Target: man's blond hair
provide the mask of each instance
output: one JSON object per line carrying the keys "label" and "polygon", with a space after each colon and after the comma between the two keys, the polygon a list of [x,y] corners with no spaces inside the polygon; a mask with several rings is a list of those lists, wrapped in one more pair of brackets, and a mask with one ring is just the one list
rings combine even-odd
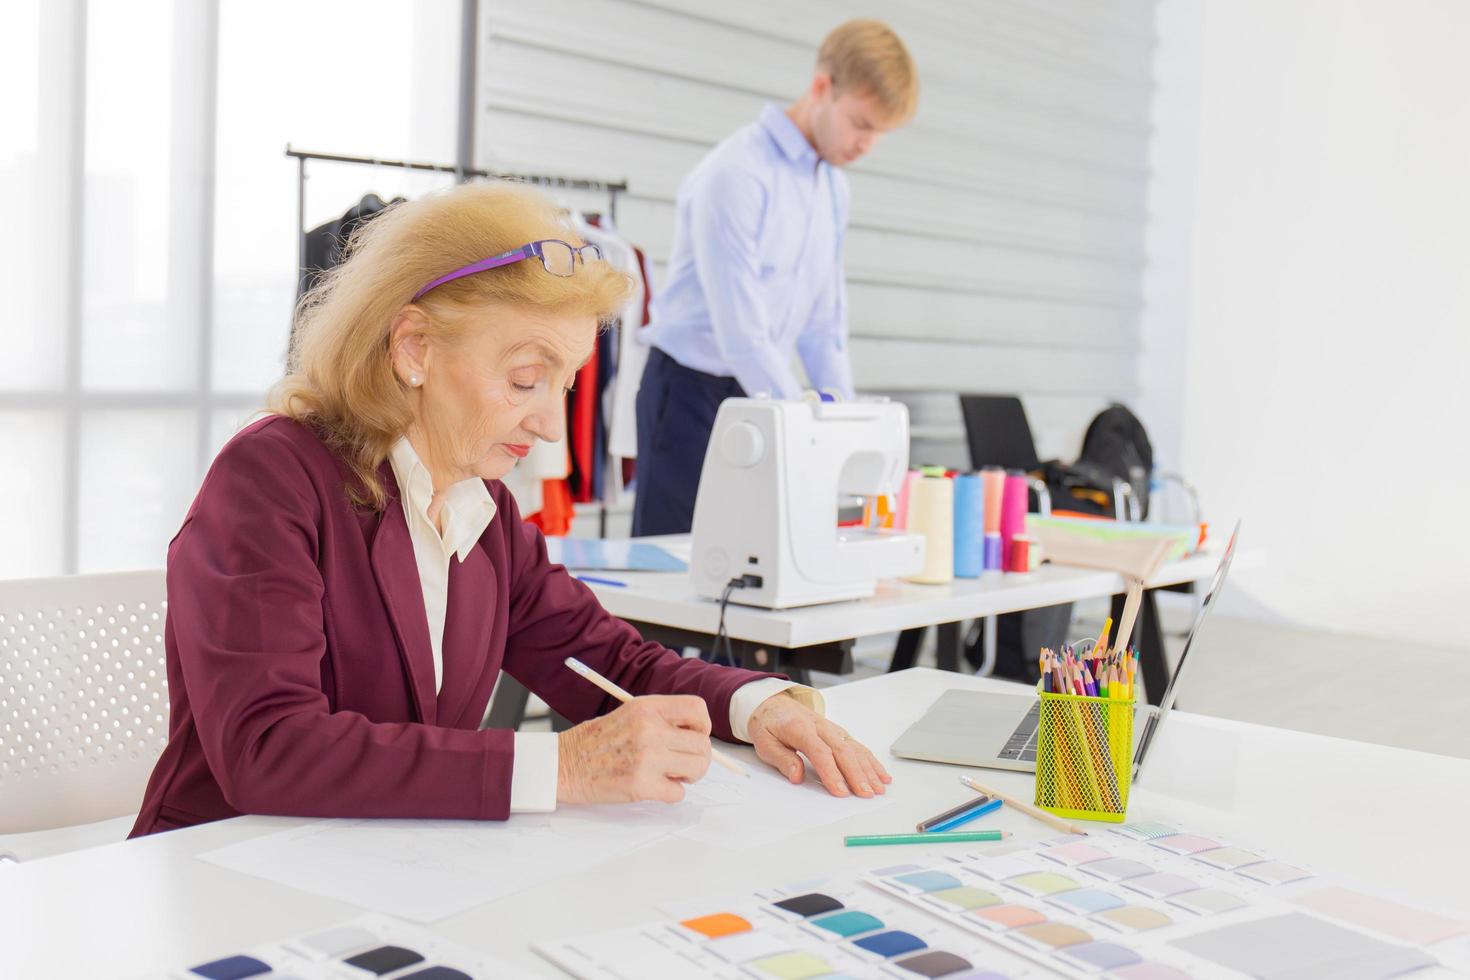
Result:
{"label": "man's blond hair", "polygon": [[883,22],[859,19],[846,22],[832,31],[824,41],[818,53],[817,68],[831,76],[835,90],[874,96],[891,122],[896,124],[908,121],[917,109],[919,86],[917,71],[909,52],[897,34]]}

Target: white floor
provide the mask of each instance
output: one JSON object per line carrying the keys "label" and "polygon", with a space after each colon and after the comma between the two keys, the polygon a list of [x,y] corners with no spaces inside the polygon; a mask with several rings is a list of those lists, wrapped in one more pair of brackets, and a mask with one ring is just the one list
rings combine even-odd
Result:
{"label": "white floor", "polygon": [[[1213,616],[1206,622],[1191,658],[1192,665],[1178,693],[1177,707],[1210,715],[1470,759],[1470,647],[1429,647]],[[819,687],[884,671],[892,650],[892,638],[875,638],[858,646],[855,673],[846,677],[818,674]],[[1172,661],[1177,655],[1193,611],[1181,597],[1164,610]],[[1100,605],[1075,609],[1072,637],[1094,636],[1106,610]],[[932,630],[918,663],[933,666]]]}

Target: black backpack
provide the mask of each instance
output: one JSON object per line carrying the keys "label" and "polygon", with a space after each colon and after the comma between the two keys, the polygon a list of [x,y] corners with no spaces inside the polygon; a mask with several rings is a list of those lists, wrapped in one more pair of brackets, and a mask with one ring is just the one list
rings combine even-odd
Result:
{"label": "black backpack", "polygon": [[1126,481],[1131,487],[1139,504],[1138,517],[1146,518],[1148,510],[1148,490],[1153,468],[1153,450],[1144,426],[1126,406],[1114,403],[1097,415],[1086,430],[1080,455],[1075,463],[1065,466],[1049,463],[1046,476],[1055,508],[1110,515],[1114,513],[1110,490],[1115,478]]}

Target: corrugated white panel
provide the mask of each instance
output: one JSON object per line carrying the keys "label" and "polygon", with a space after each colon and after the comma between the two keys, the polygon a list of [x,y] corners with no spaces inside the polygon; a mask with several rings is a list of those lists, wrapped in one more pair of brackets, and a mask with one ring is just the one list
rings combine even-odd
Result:
{"label": "corrugated white panel", "polygon": [[1074,455],[1086,422],[1111,399],[1128,398],[1136,388],[1153,26],[1153,0],[965,0],[909,0],[905,2],[669,0],[570,0],[548,5],[486,0],[483,8],[477,162],[482,166],[628,179],[632,192],[620,202],[619,224],[650,255],[658,278],[670,247],[677,183],[716,142],[755,117],[764,101],[790,102],[808,82],[816,47],[830,28],[854,16],[878,16],[898,29],[919,63],[924,90],[918,117],[851,170],[854,204],[847,251],[854,370],[860,387],[904,398],[913,407],[916,458],[956,464],[966,463],[956,391],[1019,393],[1025,398],[1042,457]]}

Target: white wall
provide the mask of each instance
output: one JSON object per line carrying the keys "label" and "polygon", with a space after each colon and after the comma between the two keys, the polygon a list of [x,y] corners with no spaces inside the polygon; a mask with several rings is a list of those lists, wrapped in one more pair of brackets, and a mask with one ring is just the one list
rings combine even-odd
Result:
{"label": "white wall", "polygon": [[1143,280],[1144,307],[1140,321],[1140,388],[1135,410],[1148,428],[1157,467],[1176,472],[1182,465],[1192,250],[1195,205],[1202,46],[1202,6],[1199,0],[1162,0],[1155,13],[1156,44],[1153,57],[1154,93],[1150,112],[1154,131],[1149,150],[1148,221],[1145,238],[1147,262]]}
{"label": "white wall", "polygon": [[[1215,521],[1242,517],[1246,543],[1268,550],[1267,566],[1238,576],[1233,605],[1239,611],[1313,627],[1420,642],[1465,644],[1463,606],[1470,597],[1470,541],[1464,493],[1470,486],[1470,440],[1466,440],[1470,355],[1470,68],[1463,42],[1470,34],[1470,6],[1449,0],[1346,3],[1339,0],[1163,0],[1155,160],[1195,161],[1193,214],[1162,208],[1150,239],[1186,248],[1188,259],[1156,254],[1155,273],[1177,278],[1152,284],[1151,298],[1187,288],[1182,337],[1168,354],[1144,359],[1142,385],[1160,412],[1182,404],[1182,467],[1198,482]],[[1198,31],[1198,80],[1167,52],[1189,57],[1191,31]],[[1197,84],[1197,118],[1168,105]]]}

